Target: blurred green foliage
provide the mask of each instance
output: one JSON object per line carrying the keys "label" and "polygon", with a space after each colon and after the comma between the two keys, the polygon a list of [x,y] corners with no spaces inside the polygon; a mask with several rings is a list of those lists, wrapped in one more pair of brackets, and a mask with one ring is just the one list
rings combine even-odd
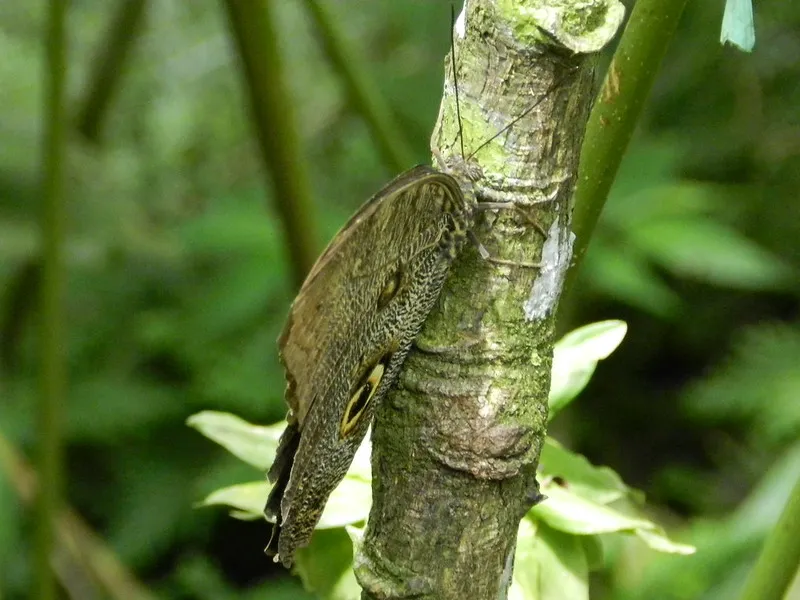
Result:
{"label": "blurred green foliage", "polygon": [[[610,464],[664,512],[659,518],[699,547],[695,557],[662,557],[640,551],[636,541],[607,543],[604,568],[593,581],[593,598],[731,598],[800,472],[798,456],[800,377],[800,205],[800,134],[797,117],[800,100],[800,5],[784,1],[756,5],[757,44],[751,56],[717,45],[723,3],[690,3],[573,291],[564,308],[562,330],[595,320],[623,317],[630,325],[625,343],[597,372],[583,396],[552,423],[554,434],[597,464]],[[192,509],[209,491],[252,478],[252,471],[184,426],[185,417],[204,409],[226,410],[263,424],[283,417],[283,384],[274,344],[292,295],[282,233],[260,165],[221,5],[211,1],[152,0],[98,146],[72,136],[68,159],[68,316],[70,387],[67,415],[69,501],[137,576],[163,598],[301,598],[299,585],[262,556],[266,524],[232,520],[222,511]],[[0,3],[0,338],[0,433],[30,456],[35,445],[35,295],[40,247],[37,228],[44,3]],[[276,3],[282,50],[326,240],[357,206],[393,174],[381,162],[369,134],[317,42],[301,2]],[[427,141],[438,107],[449,23],[448,3],[416,2],[368,4],[345,0],[335,3],[343,27],[413,145],[419,163],[428,160]],[[0,598],[24,598],[30,582],[29,541],[32,524],[5,471],[0,474]],[[69,4],[69,100],[75,114],[116,3],[85,0]]]}
{"label": "blurred green foliage", "polygon": [[[541,493],[546,500],[533,506],[519,525],[512,583],[507,595],[515,600],[588,600],[589,572],[603,564],[589,564],[594,557],[603,553],[601,535],[636,536],[652,550],[683,555],[695,553],[693,547],[671,541],[661,527],[647,518],[642,494],[626,486],[611,468],[591,465],[585,458],[570,451],[548,436],[542,448],[538,473]],[[312,590],[325,600],[352,600],[361,596],[354,572],[359,562],[353,559],[360,545],[371,506],[371,444],[368,437],[361,444],[344,478],[329,497],[310,544],[299,550],[294,568],[307,590]],[[549,419],[554,418],[586,387],[600,360],[606,359],[619,345],[625,336],[626,324],[611,320],[581,327],[556,342],[553,353],[552,384],[549,395]],[[204,411],[190,417],[186,423],[263,474],[274,460],[285,421],[266,426],[253,425],[232,414],[213,411]],[[232,516],[247,520],[263,518],[264,500],[272,486],[262,478],[213,491],[202,503],[207,506],[223,505],[229,507]]]}

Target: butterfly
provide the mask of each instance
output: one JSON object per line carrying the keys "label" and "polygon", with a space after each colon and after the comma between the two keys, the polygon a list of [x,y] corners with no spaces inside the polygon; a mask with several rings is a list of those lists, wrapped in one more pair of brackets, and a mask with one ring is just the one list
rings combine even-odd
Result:
{"label": "butterfly", "polygon": [[467,184],[467,195],[453,176],[427,166],[417,166],[394,179],[360,208],[335,237],[311,269],[292,306],[278,346],[287,377],[286,399],[290,407],[287,427],[280,440],[276,458],[267,476],[274,483],[264,513],[276,522],[267,552],[290,567],[296,549],[307,544],[327,499],[344,476],[370,424],[374,408],[392,387],[413,341],[436,302],[452,262],[462,248],[473,225],[475,201]]}

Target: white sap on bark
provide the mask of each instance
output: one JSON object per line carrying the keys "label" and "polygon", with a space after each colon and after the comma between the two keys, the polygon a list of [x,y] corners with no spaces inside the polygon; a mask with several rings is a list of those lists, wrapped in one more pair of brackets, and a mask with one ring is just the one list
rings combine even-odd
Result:
{"label": "white sap on bark", "polygon": [[459,39],[463,39],[465,35],[466,31],[466,23],[467,1],[465,0],[463,8],[461,12],[458,16],[455,23],[455,32]]}
{"label": "white sap on bark", "polygon": [[560,218],[556,218],[549,229],[547,239],[543,245],[541,257],[541,265],[538,276],[534,282],[528,299],[524,306],[526,321],[540,320],[548,316],[555,306],[559,297],[571,259],[575,235],[569,228],[569,223],[562,225]]}

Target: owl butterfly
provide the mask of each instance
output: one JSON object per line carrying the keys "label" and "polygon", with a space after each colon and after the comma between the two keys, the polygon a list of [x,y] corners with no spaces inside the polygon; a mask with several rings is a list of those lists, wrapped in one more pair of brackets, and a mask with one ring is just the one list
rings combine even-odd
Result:
{"label": "owl butterfly", "polygon": [[[398,375],[411,345],[436,301],[451,265],[471,231],[477,206],[471,184],[481,176],[478,169],[468,167],[466,159],[446,164],[437,156],[441,168],[453,174],[420,165],[398,176],[362,206],[334,238],[312,268],[295,299],[278,345],[287,380],[286,399],[290,409],[274,462],[267,475],[273,484],[264,513],[275,525],[266,551],[287,567],[291,566],[296,548],[307,545],[328,498],[344,476],[370,424],[376,405],[387,395]],[[456,105],[458,109],[458,90],[456,81]]]}

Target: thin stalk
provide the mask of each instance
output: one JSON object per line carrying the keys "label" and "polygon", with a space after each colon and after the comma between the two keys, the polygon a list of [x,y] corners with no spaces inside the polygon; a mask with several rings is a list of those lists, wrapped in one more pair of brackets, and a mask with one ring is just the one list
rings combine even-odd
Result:
{"label": "thin stalk", "polygon": [[761,553],[747,580],[740,600],[782,600],[796,576],[800,565],[800,478],[796,483],[780,517],[768,535]]}
{"label": "thin stalk", "polygon": [[572,265],[567,278],[567,290],[569,290],[610,190],[668,46],[672,39],[687,0],[638,0],[635,4],[591,113],[581,154],[577,186],[574,198],[573,231],[576,236]]}
{"label": "thin stalk", "polygon": [[306,5],[314,18],[319,35],[327,55],[336,70],[341,76],[350,99],[364,118],[386,165],[398,172],[408,169],[413,163],[414,155],[406,138],[398,127],[389,107],[369,76],[358,53],[351,48],[346,37],[336,24],[339,20],[333,13],[332,7],[327,4],[326,0],[306,0]]}
{"label": "thin stalk", "polygon": [[64,93],[66,68],[65,25],[66,0],[50,0],[48,22],[45,43],[45,117],[43,147],[43,177],[41,225],[41,240],[43,251],[39,343],[40,365],[40,401],[38,409],[38,469],[44,484],[38,495],[34,573],[37,600],[55,600],[57,591],[56,584],[50,562],[53,547],[55,518],[61,502],[62,476],[62,451],[60,424],[66,385],[66,371],[63,353],[64,343],[64,314],[62,302],[65,282],[65,273],[63,261],[64,213],[64,192],[63,179],[65,144],[65,120]]}
{"label": "thin stalk", "polygon": [[273,3],[268,0],[225,0],[231,29],[241,62],[251,106],[252,114],[266,169],[272,176],[276,202],[276,210],[283,223],[288,245],[294,283],[298,289],[315,260],[318,252],[316,226],[313,217],[310,182],[295,123],[293,105],[286,88],[273,18]]}
{"label": "thin stalk", "polygon": [[93,66],[86,95],[81,104],[77,118],[77,128],[80,134],[90,142],[97,143],[101,136],[113,95],[118,88],[130,50],[141,28],[147,0],[121,0],[115,15]]}

